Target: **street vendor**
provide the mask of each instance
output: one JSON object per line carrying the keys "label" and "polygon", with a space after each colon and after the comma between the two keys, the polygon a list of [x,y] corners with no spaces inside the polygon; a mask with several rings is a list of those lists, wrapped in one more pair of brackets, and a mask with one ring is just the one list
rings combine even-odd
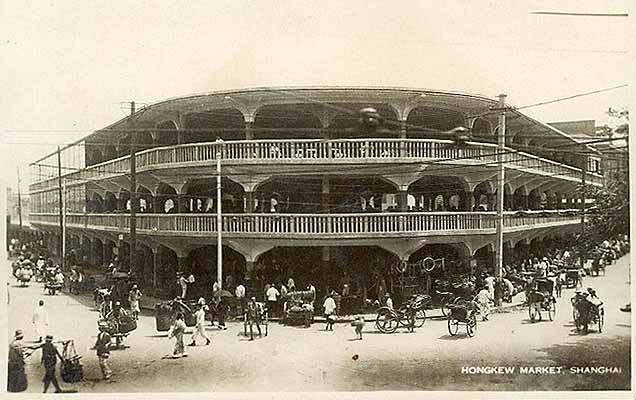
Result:
{"label": "street vendor", "polygon": [[25,358],[29,355],[25,354],[23,343],[22,341],[24,337],[22,330],[15,330],[14,339],[9,345],[8,360],[8,384],[7,388],[8,392],[21,392],[27,389],[28,384],[25,369]]}

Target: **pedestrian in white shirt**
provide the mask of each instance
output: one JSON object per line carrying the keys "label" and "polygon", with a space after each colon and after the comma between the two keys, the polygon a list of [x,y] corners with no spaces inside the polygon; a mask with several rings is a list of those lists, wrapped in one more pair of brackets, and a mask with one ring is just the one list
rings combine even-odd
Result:
{"label": "pedestrian in white shirt", "polygon": [[490,291],[484,286],[477,295],[477,302],[479,305],[480,313],[482,317],[482,321],[487,321],[490,310]]}
{"label": "pedestrian in white shirt", "polygon": [[39,336],[38,342],[42,342],[42,338],[47,333],[49,323],[48,314],[44,306],[44,301],[40,300],[34,311],[32,319],[32,324],[33,322],[38,338]]}
{"label": "pedestrian in white shirt", "polygon": [[268,309],[271,311],[272,315],[276,315],[277,313],[278,298],[280,295],[280,293],[273,284],[270,284],[270,286],[267,291],[266,294],[267,299],[268,303]]}
{"label": "pedestrian in white shirt", "polygon": [[333,331],[333,325],[335,322],[335,315],[334,315],[336,308],[336,304],[333,298],[333,292],[328,295],[323,304],[325,319],[326,317],[326,325],[325,330]]}
{"label": "pedestrian in white shirt", "polygon": [[205,304],[197,304],[197,309],[195,313],[196,323],[194,331],[192,335],[192,340],[189,346],[196,346],[196,339],[199,337],[206,339],[206,345],[210,345],[211,341],[206,332],[204,327],[205,323]]}
{"label": "pedestrian in white shirt", "polygon": [[241,283],[239,283],[236,288],[235,290],[235,294],[237,301],[237,305],[242,316],[245,312],[245,299],[246,291],[245,286]]}
{"label": "pedestrian in white shirt", "polygon": [[495,284],[496,278],[491,275],[484,279],[484,280],[487,286],[487,287],[489,294],[491,300],[494,300],[495,296],[494,297],[495,288]]}

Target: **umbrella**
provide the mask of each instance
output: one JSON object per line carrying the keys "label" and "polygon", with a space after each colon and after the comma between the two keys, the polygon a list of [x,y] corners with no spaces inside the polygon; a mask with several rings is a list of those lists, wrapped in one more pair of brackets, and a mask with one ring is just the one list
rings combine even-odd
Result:
{"label": "umbrella", "polygon": [[213,295],[215,297],[233,297],[233,296],[229,291],[221,289],[221,290],[216,291]]}

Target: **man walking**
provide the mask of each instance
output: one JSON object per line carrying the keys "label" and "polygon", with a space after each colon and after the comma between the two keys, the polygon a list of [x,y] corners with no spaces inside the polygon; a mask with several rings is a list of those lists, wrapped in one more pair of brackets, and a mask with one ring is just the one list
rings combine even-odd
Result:
{"label": "man walking", "polygon": [[38,338],[38,342],[42,342],[42,338],[48,328],[48,314],[44,306],[44,300],[40,300],[34,311],[32,319],[32,322],[35,328]]}
{"label": "man walking", "polygon": [[334,315],[336,308],[336,304],[333,298],[333,290],[327,297],[324,302],[323,305],[326,322],[325,330],[333,331],[333,326],[335,322],[335,315]]}
{"label": "man walking", "polygon": [[197,304],[197,310],[195,313],[196,323],[194,331],[192,335],[192,340],[189,346],[196,346],[196,339],[200,336],[206,340],[206,345],[209,345],[211,342],[205,331],[205,326],[204,328],[205,320],[205,310],[203,304]]}
{"label": "man walking", "polygon": [[173,358],[178,358],[188,356],[186,355],[183,340],[183,336],[186,329],[186,325],[183,319],[184,318],[183,313],[178,313],[175,321],[171,329],[169,334],[169,338],[175,338],[175,345],[173,353]]}
{"label": "man walking", "polygon": [[112,372],[109,366],[108,362],[110,355],[110,350],[112,337],[106,330],[106,326],[103,324],[99,324],[99,333],[96,340],[95,347],[100,367],[104,380],[109,380],[112,374]]}
{"label": "man walking", "polygon": [[46,393],[51,383],[52,383],[55,388],[55,393],[61,393],[62,391],[61,387],[60,387],[56,377],[56,372],[57,358],[63,361],[63,358],[53,343],[53,336],[47,335],[45,339],[45,343],[41,346],[42,350],[42,358],[41,362],[45,369],[45,374],[43,378],[44,388],[43,393]]}

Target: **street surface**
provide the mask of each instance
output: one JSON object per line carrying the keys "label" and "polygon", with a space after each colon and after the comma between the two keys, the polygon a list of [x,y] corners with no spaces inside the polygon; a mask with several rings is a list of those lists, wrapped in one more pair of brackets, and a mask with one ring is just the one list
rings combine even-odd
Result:
{"label": "street surface", "polygon": [[[249,342],[243,335],[243,323],[231,322],[225,332],[213,327],[206,328],[213,342],[210,346],[187,347],[188,357],[180,359],[161,359],[172,352],[174,342],[165,333],[156,331],[154,318],[150,313],[140,316],[139,326],[125,342],[130,348],[111,352],[111,364],[114,374],[110,381],[102,381],[95,352],[91,349],[97,333],[97,312],[93,309],[92,296],[43,295],[41,284],[35,283],[27,288],[19,288],[11,277],[9,315],[9,337],[18,328],[25,330],[25,342],[36,339],[31,319],[33,310],[39,298],[45,300],[49,315],[51,332],[57,339],[73,339],[82,358],[85,378],[82,383],[61,385],[83,392],[142,392],[280,391],[461,390],[515,391],[520,390],[628,390],[630,383],[630,345],[631,315],[618,309],[630,301],[628,278],[630,258],[628,254],[607,268],[606,277],[585,278],[584,285],[594,287],[605,303],[605,328],[599,335],[593,326],[588,335],[577,334],[573,324],[570,302],[574,290],[564,289],[562,298],[558,300],[556,320],[530,323],[526,307],[492,315],[489,322],[479,322],[476,337],[466,337],[464,326],[460,326],[460,334],[454,338],[449,335],[446,320],[430,319],[412,334],[402,327],[395,334],[381,334],[375,329],[373,321],[367,321],[362,342],[355,339],[354,329],[347,323],[336,324],[333,332],[326,332],[322,323],[315,323],[308,329],[270,323],[270,336]],[[27,359],[28,392],[41,392],[43,372],[39,352]],[[511,374],[462,373],[462,367],[502,367],[517,367]],[[569,368],[588,366],[618,367],[619,373],[572,373]],[[561,373],[551,374],[546,369],[540,374],[518,372],[521,367],[550,367],[562,367]],[[186,345],[190,340],[189,333],[185,339]]]}

